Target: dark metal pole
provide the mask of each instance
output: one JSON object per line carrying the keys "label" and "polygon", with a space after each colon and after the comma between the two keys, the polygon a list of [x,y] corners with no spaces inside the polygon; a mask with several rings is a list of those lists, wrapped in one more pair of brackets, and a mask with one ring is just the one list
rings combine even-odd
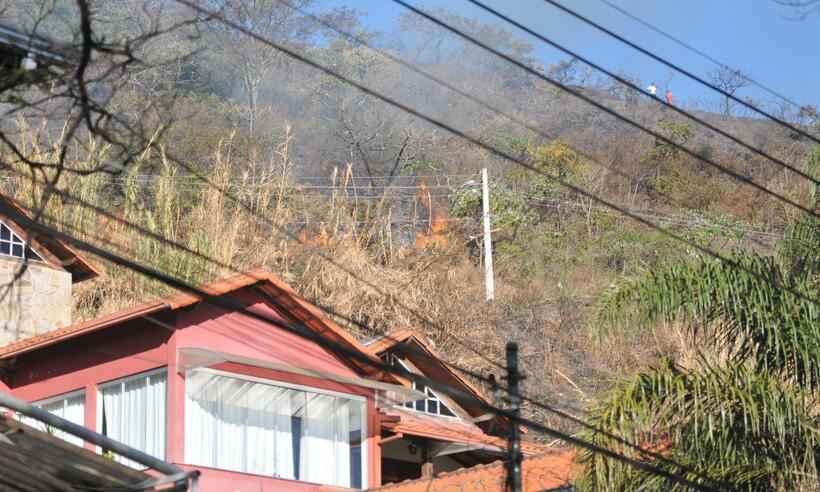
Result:
{"label": "dark metal pole", "polygon": [[[507,477],[507,487],[509,492],[522,492],[521,466],[522,458],[520,447],[520,434],[517,420],[510,422],[508,438],[509,444],[509,457],[507,466],[508,470]],[[518,366],[518,345],[514,342],[508,342],[506,346],[506,355],[507,373],[509,410],[517,418],[520,414],[519,383],[521,379]]]}

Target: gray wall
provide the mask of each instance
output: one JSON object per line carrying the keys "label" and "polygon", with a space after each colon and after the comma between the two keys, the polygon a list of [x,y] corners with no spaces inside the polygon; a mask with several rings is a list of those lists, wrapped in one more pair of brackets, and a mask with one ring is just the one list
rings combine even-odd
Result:
{"label": "gray wall", "polygon": [[15,259],[0,257],[0,346],[67,325],[71,323],[72,297],[72,279],[70,273],[58,270],[36,263],[31,263],[19,279],[14,278],[20,272],[21,262]]}

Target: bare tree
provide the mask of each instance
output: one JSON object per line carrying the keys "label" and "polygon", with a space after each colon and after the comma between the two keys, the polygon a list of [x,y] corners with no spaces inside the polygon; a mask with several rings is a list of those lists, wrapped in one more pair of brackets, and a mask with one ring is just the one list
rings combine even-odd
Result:
{"label": "bare tree", "polygon": [[[710,73],[709,78],[714,85],[725,92],[733,96],[739,90],[750,85],[749,79],[739,70],[724,66]],[[733,105],[730,97],[724,95],[722,101],[722,111],[725,116],[731,116],[732,109]]]}
{"label": "bare tree", "polygon": [[[264,44],[218,21],[214,21],[207,24],[206,28],[211,35],[209,48],[212,52],[221,56],[221,63],[229,73],[240,79],[246,102],[248,132],[253,136],[261,108],[260,99],[260,88],[274,70],[287,70],[289,62],[286,56]],[[232,22],[236,22],[267,39],[292,46],[304,44],[309,38],[319,30],[318,26],[302,17],[297,11],[275,0],[261,0],[250,2],[243,0],[208,0],[208,8],[215,11]],[[302,9],[311,7],[315,0],[293,0],[289,2],[296,8]]]}
{"label": "bare tree", "polygon": [[[87,0],[60,2],[45,0],[21,0],[10,5],[6,18],[16,20],[18,25],[5,27],[10,33],[3,46],[6,60],[13,60],[16,53],[23,57],[18,68],[5,72],[0,89],[0,108],[4,116],[0,125],[1,163],[4,171],[20,171],[21,167],[54,185],[65,171],[86,174],[97,172],[117,173],[127,168],[151,141],[156,141],[172,122],[167,109],[173,106],[173,91],[158,91],[156,84],[149,88],[139,82],[153,71],[161,71],[183,62],[193,52],[182,48],[169,51],[158,48],[176,44],[180,38],[195,36],[198,18],[152,0],[124,0],[118,3],[119,18],[123,19],[122,11],[127,11],[131,22],[130,28],[110,24],[111,6],[107,2]],[[67,151],[81,139],[86,143],[90,137],[110,147],[109,159],[88,168],[72,168],[66,165]],[[17,137],[17,124],[19,120],[42,121],[42,137],[56,136],[52,154],[34,156]],[[173,85],[176,80],[165,71],[163,77],[165,85]],[[13,39],[29,39],[16,45]]]}

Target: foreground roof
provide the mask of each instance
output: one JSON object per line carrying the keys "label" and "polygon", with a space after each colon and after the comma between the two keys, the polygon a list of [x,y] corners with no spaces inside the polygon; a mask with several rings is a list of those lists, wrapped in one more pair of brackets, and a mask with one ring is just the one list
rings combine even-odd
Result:
{"label": "foreground roof", "polygon": [[[103,457],[97,453],[69,443],[49,434],[23,424],[8,416],[0,414],[0,488],[4,491],[61,491],[65,492],[95,490],[154,490],[147,484],[156,483],[155,477]],[[187,479],[184,486],[179,486],[173,490],[187,490]]]}
{"label": "foreground roof", "polygon": [[[361,353],[374,361],[379,359],[374,355],[343,328],[324,315],[322,311],[299,295],[279,277],[263,269],[256,269],[223,279],[198,287],[211,296],[220,296],[248,287],[255,286],[300,322],[315,332],[348,348]],[[118,312],[86,321],[77,323],[32,337],[0,348],[0,360],[7,359],[46,347],[90,333],[106,329],[127,321],[160,312],[177,310],[200,303],[203,299],[195,295],[184,293],[178,294],[139,304]],[[372,372],[369,368],[360,366],[363,372]]]}
{"label": "foreground roof", "polygon": [[[506,492],[506,467],[502,460],[490,464],[464,468],[451,472],[442,473],[432,478],[412,480],[387,485],[371,490],[389,492]],[[574,453],[571,449],[555,450],[536,456],[524,459],[522,465],[522,492],[538,492],[564,490],[570,490],[569,485],[572,477]]]}

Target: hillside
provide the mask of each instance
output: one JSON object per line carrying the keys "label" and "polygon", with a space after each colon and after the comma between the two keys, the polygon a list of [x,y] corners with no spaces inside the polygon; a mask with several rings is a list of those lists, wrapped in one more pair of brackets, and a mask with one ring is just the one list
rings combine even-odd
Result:
{"label": "hillside", "polygon": [[[543,171],[535,175],[259,45],[207,24],[198,39],[181,30],[144,46],[148,70],[124,71],[117,92],[97,87],[117,114],[140,132],[130,134],[122,121],[108,129],[122,139],[107,139],[93,132],[67,132],[73,111],[52,100],[47,112],[20,110],[1,124],[25,159],[5,146],[2,190],[27,203],[37,203],[44,188],[32,180],[55,176],[53,169],[31,172],[30,162],[61,163],[73,171],[59,175],[58,192],[47,201],[45,221],[189,281],[199,282],[261,265],[281,274],[304,295],[354,321],[345,323],[363,338],[409,326],[429,336],[452,363],[485,373],[498,370],[488,361],[502,361],[505,341],[520,342],[527,394],[579,415],[619,380],[666,357],[692,358],[694,347],[675,322],[612,339],[597,336],[598,299],[613,286],[674,261],[701,255],[693,244],[726,253],[739,250],[771,255],[801,212],[628,125],[453,41],[438,61],[416,56],[420,67],[527,121],[535,133],[297,17],[276,34],[361,82],[463,130]],[[565,79],[591,97],[682,145],[805,206],[811,206],[811,189],[802,178],[650,101],[600,79],[583,83],[571,72]],[[774,124],[743,114],[724,116],[693,105],[685,109],[797,168],[804,169],[812,146]],[[97,316],[165,292],[164,287],[107,263],[105,276],[77,293],[76,319]],[[496,301],[485,303],[480,247],[480,198],[471,182],[483,167],[491,173]],[[692,244],[683,244],[561,187],[556,177],[674,231]],[[491,25],[487,34],[525,58],[533,51]],[[200,258],[151,238],[122,222],[126,221],[200,253]],[[556,427],[575,430],[574,426],[530,406],[527,413]],[[335,18],[362,30],[353,12],[334,12]],[[383,43],[391,53],[409,59],[411,48]],[[86,203],[101,207],[109,217],[88,209]],[[416,25],[408,24],[405,31],[422,37]]]}

